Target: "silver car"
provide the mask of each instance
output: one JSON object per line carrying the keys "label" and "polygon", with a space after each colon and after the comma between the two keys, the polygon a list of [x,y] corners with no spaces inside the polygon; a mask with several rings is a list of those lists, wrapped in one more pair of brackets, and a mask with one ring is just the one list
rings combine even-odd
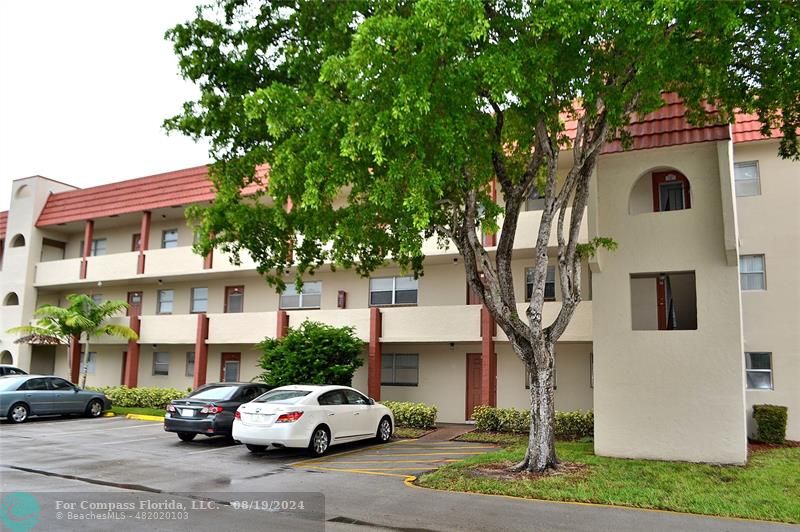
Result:
{"label": "silver car", "polygon": [[103,393],[84,390],[60,377],[35,375],[15,375],[0,377],[0,418],[4,418],[14,423],[22,423],[32,416],[41,416],[65,414],[82,414],[88,417],[99,417],[106,410],[111,409],[111,402]]}

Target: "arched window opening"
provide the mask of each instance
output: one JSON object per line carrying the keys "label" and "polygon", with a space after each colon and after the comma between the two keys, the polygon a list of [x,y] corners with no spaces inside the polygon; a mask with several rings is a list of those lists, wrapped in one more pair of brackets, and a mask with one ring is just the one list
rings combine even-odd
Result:
{"label": "arched window opening", "polygon": [[10,247],[24,247],[26,243],[25,241],[25,237],[21,234],[17,234],[11,239],[10,243]]}
{"label": "arched window opening", "polygon": [[645,213],[686,210],[691,208],[691,192],[690,183],[687,177],[673,168],[665,170],[653,171],[644,174],[638,179],[631,191],[629,201],[629,214],[633,215]]}
{"label": "arched window opening", "polygon": [[10,365],[13,364],[13,357],[11,353],[7,350],[4,350],[0,355],[0,364],[6,364]]}
{"label": "arched window opening", "polygon": [[9,292],[5,297],[3,301],[3,305],[6,306],[15,306],[19,305],[19,300],[18,295],[14,292]]}

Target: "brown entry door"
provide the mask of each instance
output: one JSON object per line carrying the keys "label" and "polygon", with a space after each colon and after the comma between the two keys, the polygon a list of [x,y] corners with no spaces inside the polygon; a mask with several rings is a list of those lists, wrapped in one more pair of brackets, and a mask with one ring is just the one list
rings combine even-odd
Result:
{"label": "brown entry door", "polygon": [[481,404],[481,353],[467,353],[467,366],[466,370],[467,376],[466,388],[467,392],[466,399],[466,408],[465,419],[471,419],[475,407]]}
{"label": "brown entry door", "polygon": [[137,316],[141,314],[142,300],[142,292],[138,291],[134,292],[128,292],[127,302],[129,306],[128,310],[127,315]]}
{"label": "brown entry door", "polygon": [[240,375],[241,353],[222,353],[221,358],[221,363],[220,382],[238,382]]}

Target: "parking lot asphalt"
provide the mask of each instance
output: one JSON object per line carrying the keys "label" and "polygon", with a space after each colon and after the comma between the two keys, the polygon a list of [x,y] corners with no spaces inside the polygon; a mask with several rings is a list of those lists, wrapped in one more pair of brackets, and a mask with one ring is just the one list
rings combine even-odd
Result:
{"label": "parking lot asphalt", "polygon": [[[360,443],[334,447],[326,457],[309,459],[301,449],[252,453],[221,438],[200,438],[186,444],[171,433],[165,433],[161,423],[111,418],[30,420],[22,425],[0,424],[0,489],[3,493],[26,492],[52,498],[49,492],[77,498],[90,491],[94,497],[168,497],[192,506],[209,500],[221,503],[215,512],[204,512],[200,521],[151,520],[145,523],[131,519],[110,523],[103,520],[60,522],[57,530],[264,530],[330,530],[568,530],[607,531],[717,530],[724,531],[794,530],[798,528],[769,523],[600,506],[548,502],[430,490],[412,486],[408,479],[452,461],[490,450],[492,446],[459,442],[397,441],[382,445]],[[311,494],[308,512],[243,512],[234,507],[237,497],[257,498],[297,497]]]}

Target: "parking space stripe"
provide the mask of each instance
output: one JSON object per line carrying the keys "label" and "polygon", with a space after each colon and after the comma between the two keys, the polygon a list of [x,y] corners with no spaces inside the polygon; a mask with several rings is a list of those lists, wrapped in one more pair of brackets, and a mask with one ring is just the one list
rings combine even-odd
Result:
{"label": "parking space stripe", "polygon": [[[41,436],[59,436],[77,434],[84,434],[94,432],[104,432],[114,430],[121,430],[143,428],[163,427],[163,423],[149,423],[145,424],[138,424],[130,426],[111,427],[92,429],[88,429],[79,431],[61,432],[51,432],[46,434],[42,434]],[[37,436],[40,436],[38,433]]]}
{"label": "parking space stripe", "polygon": [[99,443],[99,445],[108,445],[121,444],[146,441],[160,439],[157,435],[156,437],[152,437],[137,439],[130,439]]}
{"label": "parking space stripe", "polygon": [[209,449],[205,449],[197,451],[193,451],[185,453],[187,455],[191,455],[211,452],[223,450],[229,450],[238,448],[235,446],[225,446],[223,447],[217,447]]}

